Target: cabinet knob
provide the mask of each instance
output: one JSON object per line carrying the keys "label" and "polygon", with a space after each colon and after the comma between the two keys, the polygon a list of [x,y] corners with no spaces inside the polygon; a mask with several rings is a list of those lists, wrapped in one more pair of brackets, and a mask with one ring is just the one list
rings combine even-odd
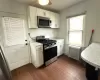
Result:
{"label": "cabinet knob", "polygon": [[24,44],[27,45],[28,45],[28,43]]}

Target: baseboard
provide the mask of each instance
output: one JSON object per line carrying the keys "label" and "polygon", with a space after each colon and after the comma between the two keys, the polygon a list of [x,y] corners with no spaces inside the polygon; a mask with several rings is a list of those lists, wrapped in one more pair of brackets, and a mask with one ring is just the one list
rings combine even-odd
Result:
{"label": "baseboard", "polygon": [[65,55],[64,53],[59,56],[58,57],[58,58]]}

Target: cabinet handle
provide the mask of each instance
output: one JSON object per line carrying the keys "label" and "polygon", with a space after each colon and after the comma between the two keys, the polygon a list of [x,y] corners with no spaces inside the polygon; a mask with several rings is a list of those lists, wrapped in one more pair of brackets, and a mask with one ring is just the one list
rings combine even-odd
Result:
{"label": "cabinet handle", "polygon": [[46,13],[44,11],[44,16],[46,16]]}

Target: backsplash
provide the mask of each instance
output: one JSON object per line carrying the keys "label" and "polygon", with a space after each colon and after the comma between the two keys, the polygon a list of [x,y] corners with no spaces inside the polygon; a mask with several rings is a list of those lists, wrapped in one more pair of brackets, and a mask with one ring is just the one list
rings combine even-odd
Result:
{"label": "backsplash", "polygon": [[56,38],[57,37],[57,33],[58,29],[50,29],[40,28],[42,29],[38,28],[40,29],[29,29],[29,34],[30,32],[31,37],[35,37],[38,36],[43,35],[47,38]]}

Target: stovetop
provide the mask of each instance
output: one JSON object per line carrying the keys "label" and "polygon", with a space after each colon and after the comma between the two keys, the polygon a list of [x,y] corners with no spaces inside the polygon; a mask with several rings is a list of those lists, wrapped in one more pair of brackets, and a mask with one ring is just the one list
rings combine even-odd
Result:
{"label": "stovetop", "polygon": [[45,45],[56,43],[56,41],[54,40],[44,39],[40,39],[42,40],[38,40],[36,41]]}
{"label": "stovetop", "polygon": [[37,36],[36,38],[36,42],[42,43],[44,47],[45,48],[53,46],[56,44],[56,40],[51,40],[53,39],[46,38],[43,36]]}
{"label": "stovetop", "polygon": [[57,42],[54,40],[48,40],[45,39],[41,40],[36,41],[44,44],[48,44],[55,43]]}

